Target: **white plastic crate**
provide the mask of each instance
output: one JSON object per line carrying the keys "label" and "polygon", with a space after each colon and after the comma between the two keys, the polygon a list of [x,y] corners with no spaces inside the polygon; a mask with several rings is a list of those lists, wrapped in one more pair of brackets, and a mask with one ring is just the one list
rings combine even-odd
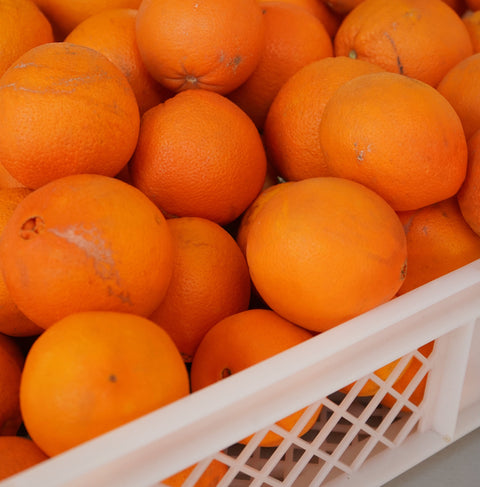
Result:
{"label": "white plastic crate", "polygon": [[[379,486],[420,462],[462,436],[480,426],[480,259],[276,356],[126,425],[1,482],[0,487],[97,487],[148,487],[161,484],[161,480],[193,464],[198,464],[183,487],[191,487],[214,458],[230,467],[217,487],[341,486],[372,487]],[[392,391],[391,386],[402,369],[414,354],[423,364],[403,394]],[[424,400],[418,407],[409,403],[410,412],[401,410],[424,375],[428,374]],[[275,425],[276,421],[305,407],[306,411],[289,433]],[[284,438],[278,447],[264,448],[257,445],[268,430],[273,430]],[[379,390],[373,397],[359,398],[356,394],[369,378],[379,383]],[[378,368],[402,357],[397,366],[384,383],[373,372]],[[311,430],[300,438],[297,434],[321,404],[322,408],[319,419]],[[383,407],[379,402],[388,391],[398,398],[392,408]],[[432,354],[427,358],[417,352],[418,348],[433,340],[435,344]],[[355,385],[348,394],[336,392],[355,381]],[[236,442],[256,432],[246,446]]]}

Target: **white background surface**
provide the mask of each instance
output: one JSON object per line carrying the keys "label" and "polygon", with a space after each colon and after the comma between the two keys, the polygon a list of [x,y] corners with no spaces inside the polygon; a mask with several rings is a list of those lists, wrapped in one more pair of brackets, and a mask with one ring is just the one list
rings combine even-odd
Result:
{"label": "white background surface", "polygon": [[452,444],[400,476],[385,484],[384,487],[480,487],[480,428],[461,438]]}

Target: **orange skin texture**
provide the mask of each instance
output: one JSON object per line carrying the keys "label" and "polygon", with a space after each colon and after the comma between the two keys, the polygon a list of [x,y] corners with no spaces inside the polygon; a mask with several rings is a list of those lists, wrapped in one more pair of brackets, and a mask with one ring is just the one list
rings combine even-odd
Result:
{"label": "orange skin texture", "polygon": [[[220,481],[228,470],[228,466],[219,461],[214,459],[208,466],[197,481],[195,482],[194,487],[216,487]],[[162,485],[164,484],[170,487],[182,487],[196,466],[194,465],[187,468],[178,473],[173,475],[162,481]]]}
{"label": "orange skin texture", "polygon": [[[287,321],[271,310],[261,309],[251,309],[235,314],[223,319],[210,329],[200,344],[194,357],[191,370],[191,382],[192,392],[196,391],[269,358],[307,340],[313,336],[310,332]],[[290,431],[305,410],[303,409],[281,420],[276,424]],[[276,446],[284,439],[270,430],[260,442],[260,446]],[[312,427],[319,414],[315,414],[303,430],[302,434]],[[251,436],[239,442],[247,443]]]}
{"label": "orange skin texture", "polygon": [[135,94],[139,107],[141,115],[148,109],[164,101],[171,96],[171,92],[155,81],[145,67],[136,43],[136,21],[137,9],[111,9],[96,14],[84,20],[66,37],[65,41],[70,42],[92,48],[103,54],[114,64],[118,67],[127,78]]}
{"label": "orange skin texture", "polygon": [[264,38],[264,25],[262,12],[257,0],[241,0],[234,2],[227,0],[204,0],[200,2],[193,0],[144,0],[138,9],[137,22],[137,43],[145,65],[154,78],[169,89],[175,92],[191,88],[202,88],[225,94],[240,86],[252,73],[260,59]]}
{"label": "orange skin texture", "polygon": [[253,283],[261,296],[270,307],[283,317],[310,330],[319,332],[324,331],[377,306],[389,300],[395,295],[404,279],[406,255],[406,240],[402,225],[393,209],[378,195],[364,186],[346,179],[327,177],[319,177],[296,182],[273,196],[258,213],[248,234],[246,255]]}
{"label": "orange skin texture", "polygon": [[[403,393],[423,364],[414,357],[409,363],[402,374],[393,385],[393,388],[400,393]],[[408,399],[415,405],[419,406],[423,399],[427,381],[428,375],[427,373],[422,379],[417,387]],[[391,394],[386,394],[381,400],[381,404],[387,407],[391,408],[395,405],[397,400]],[[419,352],[427,358],[433,350],[434,342],[432,341],[419,348]],[[410,407],[404,406],[401,411],[410,412]]]}
{"label": "orange skin texture", "polygon": [[47,328],[59,319],[74,312],[89,310],[109,310],[127,312],[148,316],[157,308],[166,292],[173,269],[173,247],[172,238],[163,215],[147,197],[137,189],[117,179],[96,175],[76,175],[59,179],[34,191],[19,203],[4,230],[0,244],[0,259],[7,287],[14,302],[22,312],[40,327]]}
{"label": "orange skin texture", "polygon": [[467,140],[480,128],[480,94],[478,88],[478,79],[480,75],[480,53],[476,53],[460,62],[449,71],[441,81],[436,89],[445,97],[455,110],[460,118]]}
{"label": "orange skin texture", "polygon": [[19,389],[24,360],[21,350],[15,341],[10,337],[0,333],[0,437],[12,435],[16,434],[22,422],[19,400]]}
{"label": "orange skin texture", "polygon": [[72,314],[57,322],[37,338],[27,355],[20,385],[20,404],[25,426],[30,436],[47,455],[53,456],[183,397],[189,394],[189,382],[187,370],[178,350],[166,332],[148,319],[128,313],[87,311]]}
{"label": "orange skin texture", "polygon": [[63,0],[33,0],[38,5],[48,18],[53,26],[57,40],[63,40],[76,26],[89,17],[105,10],[116,8],[128,8],[137,9],[142,0],[70,0],[66,2]]}
{"label": "orange skin texture", "polygon": [[[34,336],[40,334],[43,330],[25,316],[18,308],[12,299],[8,290],[2,273],[0,273],[0,332],[10,336]],[[0,189],[0,235],[18,204],[32,191],[28,189],[20,187],[21,188],[6,188]]]}
{"label": "orange skin texture", "polygon": [[0,189],[15,188],[24,188],[25,186],[12,177],[2,164],[0,164]]}
{"label": "orange skin texture", "polygon": [[330,37],[322,22],[303,8],[283,2],[269,3],[259,3],[264,14],[265,34],[264,46],[260,60],[252,74],[239,88],[228,94],[229,98],[242,108],[254,121],[258,129],[262,130],[270,105],[281,87],[294,73],[304,66],[319,59],[325,58],[333,55],[333,45]]}
{"label": "orange skin texture", "polygon": [[265,181],[266,171],[266,157],[261,138],[252,120],[235,104],[223,96],[207,90],[198,89],[181,92],[145,113],[143,117],[136,151],[130,165],[133,184],[145,193],[168,216],[196,216],[206,218],[222,225],[232,222],[242,213],[260,192]]}
{"label": "orange skin texture", "polygon": [[52,28],[48,20],[32,0],[0,0],[0,78],[11,64],[12,64],[23,54],[33,47],[54,41]]}
{"label": "orange skin texture", "polygon": [[25,186],[35,189],[56,178],[72,174],[91,173],[113,176],[127,163],[134,151],[138,136],[140,117],[134,93],[123,73],[103,55],[89,48],[68,43],[56,42],[35,47],[20,57],[7,71],[0,80],[0,110],[2,114],[2,130],[0,134],[0,160],[10,174]]}
{"label": "orange skin texture", "polygon": [[297,71],[280,89],[270,107],[264,128],[264,142],[268,158],[273,167],[285,180],[292,181],[328,175],[328,171],[319,138],[319,132],[318,127],[326,104],[337,88],[347,81],[363,74],[373,73],[383,71],[380,67],[365,61],[356,60],[343,56],[329,57],[313,62]]}
{"label": "orange skin texture", "polygon": [[358,77],[347,82],[338,88],[325,107],[320,127],[320,140],[328,169],[333,176],[344,177],[362,183],[378,193],[397,211],[417,209],[453,196],[459,189],[465,177],[467,164],[467,144],[459,116],[445,98],[428,84],[395,73],[383,72]]}
{"label": "orange skin texture", "polygon": [[473,47],[474,53],[480,53],[480,10],[467,12],[462,18],[470,35]]}
{"label": "orange skin texture", "polygon": [[468,140],[468,149],[469,153],[467,173],[465,180],[457,195],[457,199],[463,216],[468,224],[476,234],[480,236],[480,209],[478,203],[480,196],[480,129]]}
{"label": "orange skin texture", "polygon": [[403,294],[480,258],[480,236],[475,233],[467,223],[461,213],[456,197],[452,197],[444,201],[415,210],[398,213],[400,219],[403,223],[407,239],[408,259],[408,270],[406,278],[398,293]]}
{"label": "orange skin texture", "polygon": [[251,287],[249,271],[245,258],[232,236],[221,226],[209,220],[196,217],[182,217],[166,220],[172,236],[175,249],[173,274],[166,294],[160,305],[149,318],[168,332],[176,344],[186,362],[190,362],[202,338],[211,327],[225,317],[247,309],[249,305]]}
{"label": "orange skin texture", "polygon": [[49,458],[31,439],[14,435],[10,436],[0,436],[0,480],[3,480],[15,474],[19,473],[44,461]]}
{"label": "orange skin texture", "polygon": [[365,0],[348,14],[337,31],[334,41],[335,54],[349,56],[366,60],[378,65],[387,71],[402,74],[425,82],[435,87],[449,70],[459,62],[473,53],[473,48],[467,29],[458,14],[441,0],[404,0],[392,2],[388,0]]}
{"label": "orange skin texture", "polygon": [[305,9],[315,16],[322,22],[330,36],[333,38],[341,22],[341,17],[334,12],[321,1],[315,0],[257,0],[261,3],[276,3],[280,2],[298,6]]}
{"label": "orange skin texture", "polygon": [[242,251],[246,256],[246,248],[248,239],[248,235],[250,230],[257,215],[263,207],[277,192],[282,191],[293,183],[291,182],[282,183],[273,185],[263,190],[242,215],[236,235],[236,242]]}

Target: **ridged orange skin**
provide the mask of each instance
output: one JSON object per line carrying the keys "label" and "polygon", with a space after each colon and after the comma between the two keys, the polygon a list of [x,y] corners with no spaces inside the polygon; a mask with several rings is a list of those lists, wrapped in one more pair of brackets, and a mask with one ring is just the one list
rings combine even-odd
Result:
{"label": "ridged orange skin", "polygon": [[29,438],[11,435],[13,436],[0,436],[0,480],[3,480],[13,475],[21,472],[50,458]]}
{"label": "ridged orange skin", "polygon": [[448,71],[439,84],[437,88],[440,94],[444,96],[453,107],[460,118],[467,140],[480,128],[480,97],[477,80],[480,75],[480,53],[475,53],[457,64],[452,69]]}
{"label": "ridged orange skin", "polygon": [[[310,332],[287,321],[271,310],[263,309],[250,309],[225,318],[212,327],[201,342],[194,357],[191,370],[191,383],[192,391],[197,391],[226,377],[271,357],[307,340],[313,336]],[[290,431],[303,413],[304,409],[281,420],[276,424]],[[269,431],[260,442],[260,446],[275,446],[281,443],[283,438],[273,432]],[[314,414],[303,430],[302,434],[309,430],[317,419],[318,414]],[[250,437],[239,441],[246,444]]]}
{"label": "ridged orange skin", "polygon": [[[0,332],[10,336],[34,336],[40,334],[43,330],[24,315],[18,308],[12,299],[8,290],[2,273],[0,271]],[[20,187],[18,188],[4,188],[0,189],[0,235],[17,206],[32,190]]]}
{"label": "ridged orange skin", "polygon": [[261,3],[272,3],[280,2],[298,6],[305,9],[315,16],[322,22],[330,36],[333,38],[341,22],[341,17],[331,10],[326,4],[321,1],[315,0],[257,0]]}
{"label": "ridged orange skin", "polygon": [[65,39],[66,42],[70,42],[92,48],[104,55],[121,70],[128,80],[136,97],[139,106],[140,114],[167,99],[172,93],[154,80],[144,65],[136,41],[136,9],[118,8],[106,10],[87,18],[73,29]]}
{"label": "ridged orange skin", "polygon": [[166,330],[175,342],[186,362],[190,362],[202,338],[213,325],[227,316],[247,309],[249,305],[251,288],[249,271],[245,258],[233,237],[221,226],[209,220],[196,217],[181,217],[167,220],[174,246],[174,269],[168,289],[159,307],[150,315],[150,319]]}
{"label": "ridged orange skin", "polygon": [[19,57],[30,49],[38,45],[51,42],[54,40],[52,28],[48,20],[32,0],[0,0],[0,77]]}
{"label": "ridged orange skin", "polygon": [[267,304],[285,319],[316,332],[322,332],[375,307],[391,299],[400,287],[405,275],[407,252],[405,235],[401,223],[393,209],[376,193],[360,184],[346,179],[327,177],[318,177],[295,182],[271,197],[257,214],[248,234],[246,253],[253,284]]}
{"label": "ridged orange skin", "polygon": [[320,125],[320,141],[330,175],[351,179],[360,182],[378,193],[397,211],[413,210],[451,197],[458,191],[465,177],[467,164],[467,145],[460,118],[451,105],[437,90],[425,83],[395,73],[383,72],[358,77],[345,83],[337,89],[325,107]]}
{"label": "ridged orange skin", "polygon": [[469,151],[467,174],[464,182],[457,195],[457,200],[464,219],[476,234],[480,236],[480,209],[478,203],[480,196],[480,129],[468,140],[468,153]]}
{"label": "ridged orange skin", "polygon": [[19,389],[24,360],[21,350],[17,343],[10,337],[0,333],[0,437],[5,436],[16,435],[22,422],[19,400]]}
{"label": "ridged orange skin", "polygon": [[333,46],[332,41],[325,27],[319,19],[303,8],[283,2],[266,2],[258,4],[262,7],[265,29],[265,40],[261,58],[253,72],[245,82],[235,90],[228,94],[228,98],[233,101],[245,111],[252,119],[261,132],[270,106],[282,85],[302,67],[315,61],[333,55]]}
{"label": "ridged orange skin", "polygon": [[202,88],[225,94],[240,86],[251,74],[260,58],[263,46],[264,32],[263,16],[257,0],[241,0],[234,2],[227,0],[205,0],[201,2],[194,0],[144,0],[138,9],[137,22],[137,43],[145,65],[154,78],[169,89],[176,92],[192,88]]}
{"label": "ridged orange skin", "polygon": [[56,40],[63,41],[65,38],[76,26],[89,17],[105,10],[116,8],[129,8],[136,9],[140,6],[141,0],[68,0],[67,2],[63,0],[34,0],[50,21],[55,31]]}
{"label": "ridged orange skin", "polygon": [[405,75],[422,81],[435,87],[449,70],[459,62],[473,53],[473,49],[469,34],[459,15],[441,0],[365,0],[346,16],[338,30],[334,40],[335,54],[348,56],[369,61],[388,71]]}
{"label": "ridged orange skin", "polygon": [[139,190],[117,179],[96,175],[75,175],[56,180],[31,193],[19,203],[4,229],[0,243],[0,259],[6,284],[12,299],[21,311],[37,325],[45,329],[69,313],[90,310],[112,310],[148,316],[157,308],[166,292],[173,270],[173,243],[165,219],[157,207]]}
{"label": "ridged orange skin", "polygon": [[222,225],[232,222],[242,213],[260,192],[265,181],[266,171],[266,156],[261,138],[253,122],[239,107],[222,95],[204,89],[196,89],[181,92],[145,113],[142,120],[138,144],[129,168],[133,184],[146,194],[167,216],[195,216],[209,219]]}
{"label": "ridged orange skin", "polygon": [[133,153],[137,141],[140,121],[138,106],[132,89],[122,72],[103,55],[89,48],[68,43],[57,42],[45,44],[33,48],[19,58],[0,79],[0,110],[2,114],[2,129],[0,133],[0,160],[9,173],[24,186],[35,189],[57,178],[77,173],[91,173],[115,176],[128,161]]}
{"label": "ridged orange skin", "polygon": [[187,370],[178,350],[167,333],[148,319],[128,313],[90,311],[72,314],[57,322],[37,339],[29,350],[23,371],[20,387],[20,404],[25,426],[30,436],[47,455],[54,456],[58,454],[185,396],[189,394],[189,382]]}
{"label": "ridged orange skin", "polygon": [[407,239],[408,261],[408,270],[406,278],[398,293],[403,294],[480,258],[480,236],[475,233],[467,223],[461,213],[456,197],[453,197],[432,205],[408,212],[399,212],[398,215],[404,226]]}
{"label": "ridged orange skin", "polygon": [[321,120],[326,103],[340,85],[349,80],[359,75],[383,71],[380,67],[366,61],[356,60],[343,56],[325,58],[311,63],[298,71],[282,86],[270,107],[264,127],[264,143],[269,161],[282,178],[288,181],[295,181],[311,177],[328,176],[328,172],[319,138],[319,132],[318,127]]}

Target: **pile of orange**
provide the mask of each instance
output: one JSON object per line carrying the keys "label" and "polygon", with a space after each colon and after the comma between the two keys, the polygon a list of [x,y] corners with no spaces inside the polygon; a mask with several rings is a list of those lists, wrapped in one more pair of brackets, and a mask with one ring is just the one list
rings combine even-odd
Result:
{"label": "pile of orange", "polygon": [[[0,478],[12,475],[322,333],[480,257],[480,2],[467,0],[76,0],[0,0],[0,452]],[[221,477],[226,469],[213,463],[196,485],[201,486]],[[393,387],[400,394],[419,366],[412,361]],[[277,422],[288,434],[302,410]],[[194,466],[164,481],[180,486]],[[360,395],[374,395],[379,387],[370,380]],[[384,380],[398,360],[374,372]],[[261,444],[272,447],[282,439],[269,433]],[[423,397],[424,383],[411,399],[416,405]],[[391,406],[391,394],[382,401]]]}

